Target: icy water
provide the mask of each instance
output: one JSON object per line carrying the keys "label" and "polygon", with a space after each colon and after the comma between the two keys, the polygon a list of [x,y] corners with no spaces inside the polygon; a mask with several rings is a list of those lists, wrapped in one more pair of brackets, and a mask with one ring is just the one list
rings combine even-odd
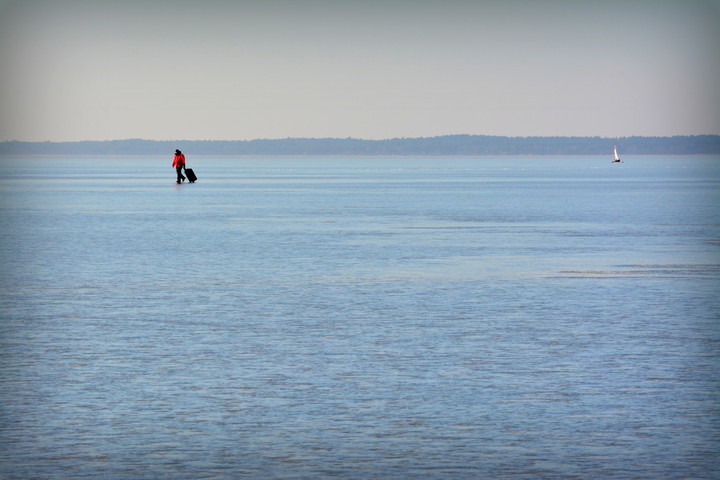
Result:
{"label": "icy water", "polygon": [[631,479],[718,478],[720,445],[719,392],[720,157],[628,157],[617,166],[604,157],[444,158],[202,158],[187,154],[200,180],[195,184],[176,185],[170,157],[89,158],[53,157],[0,158],[0,256],[2,263],[0,478],[6,479]]}

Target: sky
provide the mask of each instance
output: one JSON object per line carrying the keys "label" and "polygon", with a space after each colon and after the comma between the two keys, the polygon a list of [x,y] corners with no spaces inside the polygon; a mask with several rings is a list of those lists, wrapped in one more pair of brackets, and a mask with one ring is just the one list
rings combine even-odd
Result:
{"label": "sky", "polygon": [[174,140],[240,140],[299,137],[376,139],[464,134],[514,136],[594,136],[609,137],[720,134],[720,0],[98,0],[0,0],[0,140],[59,141],[131,139]]}

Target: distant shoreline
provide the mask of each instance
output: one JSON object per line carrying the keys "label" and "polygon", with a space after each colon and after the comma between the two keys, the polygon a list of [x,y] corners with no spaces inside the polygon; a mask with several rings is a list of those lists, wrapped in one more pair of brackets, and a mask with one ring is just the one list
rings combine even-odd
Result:
{"label": "distant shoreline", "polygon": [[0,155],[168,155],[178,148],[189,154],[215,156],[461,156],[544,156],[607,155],[616,143],[621,156],[626,155],[707,155],[720,154],[720,135],[707,135],[660,137],[625,137],[617,138],[595,137],[510,137],[475,135],[450,135],[446,136],[411,138],[397,138],[385,140],[367,140],[351,138],[300,138],[223,141],[217,140],[186,140],[168,141],[136,139],[99,141],[59,142],[36,142],[8,141],[0,142]]}

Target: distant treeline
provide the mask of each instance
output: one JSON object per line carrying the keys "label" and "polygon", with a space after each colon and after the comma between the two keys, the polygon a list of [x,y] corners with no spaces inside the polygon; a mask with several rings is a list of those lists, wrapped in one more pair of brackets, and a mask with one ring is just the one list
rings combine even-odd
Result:
{"label": "distant treeline", "polygon": [[513,137],[470,135],[451,135],[425,138],[398,138],[383,140],[368,140],[349,138],[309,138],[263,139],[244,141],[219,141],[197,140],[160,141],[136,139],[104,141],[57,142],[32,142],[10,141],[0,142],[0,154],[73,155],[171,155],[176,148],[193,155],[348,155],[371,156],[416,155],[609,155],[615,142],[621,155],[653,154],[657,155],[684,154],[720,154],[720,135],[677,136],[669,137],[624,137],[615,139],[599,137]]}

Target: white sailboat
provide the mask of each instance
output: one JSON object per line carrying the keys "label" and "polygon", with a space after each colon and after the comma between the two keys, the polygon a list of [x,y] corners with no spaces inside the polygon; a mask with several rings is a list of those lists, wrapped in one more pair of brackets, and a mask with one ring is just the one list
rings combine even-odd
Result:
{"label": "white sailboat", "polygon": [[612,163],[616,163],[621,162],[621,161],[618,155],[617,150],[616,143],[614,146],[614,159]]}

